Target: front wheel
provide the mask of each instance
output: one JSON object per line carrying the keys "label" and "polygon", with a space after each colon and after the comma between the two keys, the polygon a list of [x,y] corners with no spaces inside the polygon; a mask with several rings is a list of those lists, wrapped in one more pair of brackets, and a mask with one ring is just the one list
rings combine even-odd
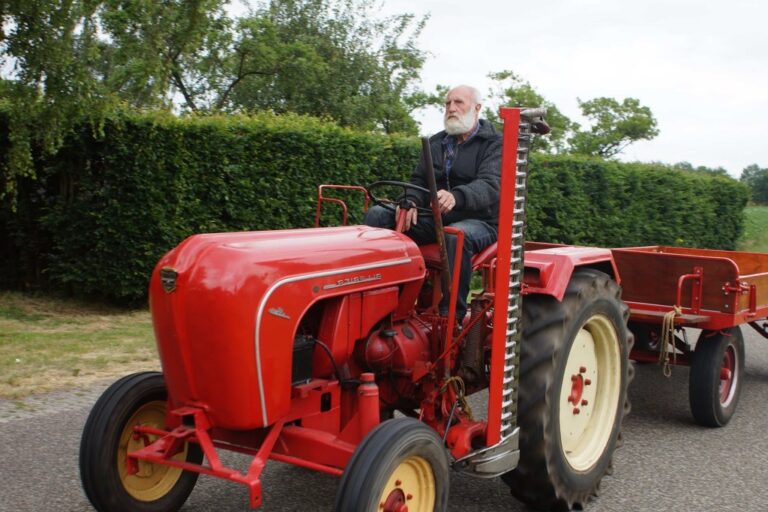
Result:
{"label": "front wheel", "polygon": [[419,512],[444,511],[447,507],[449,488],[448,459],[442,441],[432,429],[419,421],[411,418],[398,418],[383,422],[370,432],[355,451],[342,476],[334,507],[335,512],[394,512],[398,511]]}
{"label": "front wheel", "polygon": [[518,467],[502,477],[518,499],[539,510],[568,510],[582,507],[597,493],[601,479],[610,469],[613,453],[619,442],[623,417],[628,410],[627,389],[631,368],[628,357],[633,338],[627,327],[629,311],[620,298],[620,288],[607,274],[591,269],[579,269],[574,274],[561,303],[549,296],[527,296],[523,301],[523,308],[518,419],[520,430],[520,461]]}
{"label": "front wheel", "polygon": [[[155,372],[144,372],[127,376],[112,384],[97,401],[86,422],[80,445],[80,472],[82,484],[86,495],[96,510],[102,512],[159,512],[176,511],[183,505],[196,483],[198,473],[185,471],[169,466],[140,461],[137,474],[129,474],[127,464],[127,454],[144,446],[143,441],[134,436],[133,427],[139,425],[149,426],[159,429],[165,429],[167,391],[162,374]],[[197,464],[202,462],[203,454],[198,445],[189,443],[173,458]],[[149,436],[149,441],[155,441],[154,436]]]}
{"label": "front wheel", "polygon": [[702,331],[697,342],[692,361],[689,380],[689,396],[691,411],[696,421],[701,425],[711,427],[721,427],[727,424],[735,412],[742,385],[745,352],[743,337],[739,326],[721,331]]}

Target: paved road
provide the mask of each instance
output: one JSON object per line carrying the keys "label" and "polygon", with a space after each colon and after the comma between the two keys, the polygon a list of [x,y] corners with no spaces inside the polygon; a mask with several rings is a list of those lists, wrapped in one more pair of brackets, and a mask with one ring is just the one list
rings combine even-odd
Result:
{"label": "paved road", "polygon": [[[631,388],[632,412],[625,422],[625,444],[616,454],[614,475],[603,479],[602,496],[588,507],[589,512],[614,511],[768,511],[768,342],[746,327],[747,375],[737,414],[725,429],[705,429],[694,424],[688,411],[687,394],[688,369],[676,367],[670,380],[663,378],[657,366],[639,366]],[[80,486],[77,464],[79,438],[89,408],[103,388],[98,386],[85,391],[51,394],[21,403],[0,402],[0,512],[43,511],[82,512],[91,510]],[[270,463],[264,476],[265,511],[330,510],[337,485],[335,478],[276,463]],[[513,512],[527,510],[510,496],[500,479],[482,480],[454,474],[451,484],[451,511]],[[183,511],[216,512],[248,511],[245,487],[202,476]],[[228,458],[227,463],[243,466],[244,458]]]}

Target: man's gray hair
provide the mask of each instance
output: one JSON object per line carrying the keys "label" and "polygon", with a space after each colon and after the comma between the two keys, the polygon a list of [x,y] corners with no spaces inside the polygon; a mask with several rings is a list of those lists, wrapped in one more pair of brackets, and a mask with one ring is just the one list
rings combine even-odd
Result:
{"label": "man's gray hair", "polygon": [[446,95],[445,99],[447,99],[448,94],[452,91],[459,88],[467,88],[470,92],[472,97],[472,101],[476,104],[482,103],[482,96],[479,90],[473,86],[465,85],[458,85],[458,86],[451,88]]}

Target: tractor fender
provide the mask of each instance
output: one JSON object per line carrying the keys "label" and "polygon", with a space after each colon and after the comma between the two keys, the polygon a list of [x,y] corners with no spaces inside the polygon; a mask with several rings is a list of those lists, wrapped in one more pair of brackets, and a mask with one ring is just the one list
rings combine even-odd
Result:
{"label": "tractor fender", "polygon": [[524,261],[525,269],[523,283],[523,294],[542,294],[552,296],[561,302],[567,287],[576,268],[594,268],[611,276],[620,285],[620,277],[610,249],[573,246],[557,246],[536,250],[526,251]]}

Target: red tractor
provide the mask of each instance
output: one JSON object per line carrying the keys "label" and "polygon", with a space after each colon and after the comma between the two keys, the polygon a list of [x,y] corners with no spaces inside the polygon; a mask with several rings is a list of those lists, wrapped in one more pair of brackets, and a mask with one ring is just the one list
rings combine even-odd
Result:
{"label": "red tractor", "polygon": [[[481,477],[501,477],[518,499],[543,510],[564,510],[582,506],[596,493],[600,480],[609,469],[627,407],[631,335],[611,250],[523,243],[528,146],[541,121],[542,111],[504,108],[502,176],[498,242],[473,258],[472,266],[482,277],[482,290],[472,295],[469,315],[456,326],[453,311],[446,319],[436,307],[444,291],[456,302],[458,273],[448,274],[443,245],[419,247],[401,232],[363,226],[195,235],[161,258],[150,280],[150,304],[163,373],[139,373],[117,380],[98,400],[85,425],[80,452],[81,477],[86,494],[96,510],[113,512],[178,510],[202,473],[241,483],[249,487],[251,507],[262,505],[261,474],[269,459],[341,476],[334,508],[339,511],[445,511],[449,499],[449,468]],[[253,456],[247,472],[226,468],[217,454],[225,449]],[[484,418],[473,415],[466,397],[488,390]]]}

